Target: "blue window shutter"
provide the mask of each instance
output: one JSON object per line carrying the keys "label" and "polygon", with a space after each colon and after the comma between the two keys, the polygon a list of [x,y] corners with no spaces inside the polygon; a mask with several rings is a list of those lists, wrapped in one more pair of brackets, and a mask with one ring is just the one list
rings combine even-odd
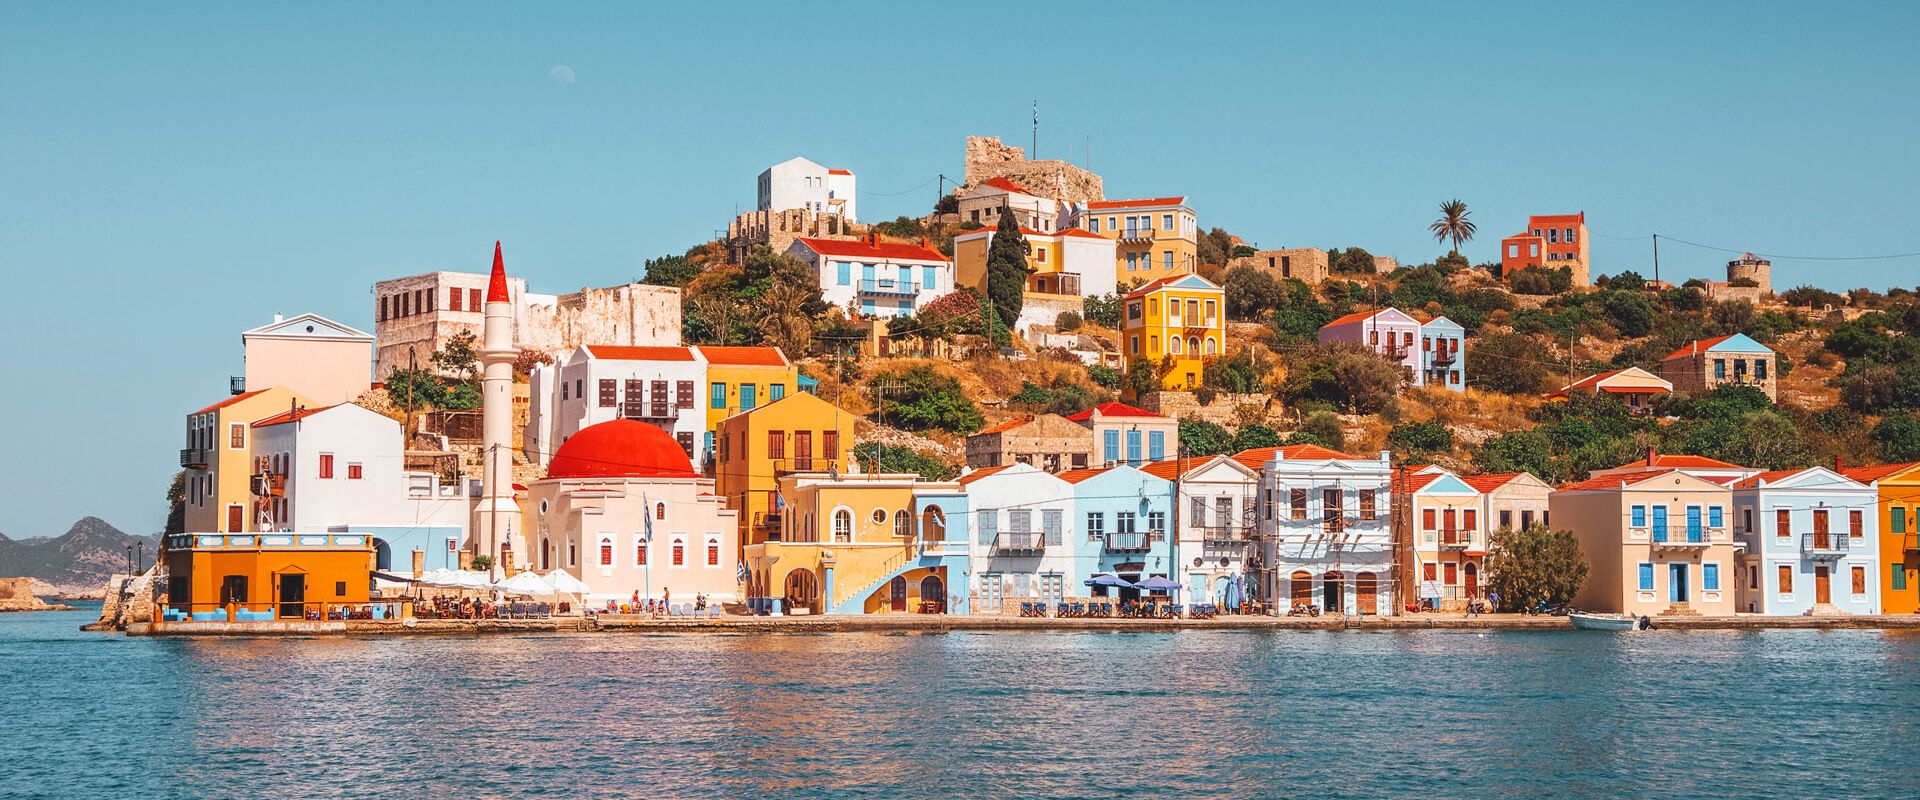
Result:
{"label": "blue window shutter", "polygon": [[1158,461],[1164,459],[1165,455],[1164,449],[1165,435],[1164,431],[1153,431],[1149,433],[1149,459],[1153,461]]}
{"label": "blue window shutter", "polygon": [[752,384],[742,384],[740,387],[740,406],[742,410],[751,410],[757,406],[757,387]]}
{"label": "blue window shutter", "polygon": [[1709,508],[1709,527],[1719,528],[1723,526],[1723,507],[1719,506],[1713,506]]}
{"label": "blue window shutter", "polygon": [[851,263],[842,261],[836,263],[838,284],[843,286],[850,285],[851,281]]}
{"label": "blue window shutter", "polygon": [[1718,564],[1703,564],[1702,579],[1702,589],[1708,591],[1715,591],[1719,590],[1719,579]]}
{"label": "blue window shutter", "polygon": [[983,544],[992,544],[997,533],[997,510],[991,509],[984,509],[978,512],[979,524],[979,542]]}
{"label": "blue window shutter", "polygon": [[786,386],[782,383],[775,383],[770,385],[770,390],[769,395],[770,401],[776,401],[784,398]]}
{"label": "blue window shutter", "polygon": [[1119,430],[1110,430],[1104,431],[1104,439],[1105,461],[1119,461]]}
{"label": "blue window shutter", "polygon": [[1136,430],[1131,430],[1127,432],[1127,457],[1130,464],[1141,462],[1141,442],[1140,431]]}
{"label": "blue window shutter", "polygon": [[1631,507],[1631,525],[1634,527],[1644,527],[1646,524],[1646,506],[1636,505]]}
{"label": "blue window shutter", "polygon": [[935,267],[931,266],[924,266],[923,271],[922,290],[937,290],[937,272]]}
{"label": "blue window shutter", "polygon": [[1654,587],[1654,564],[1644,562],[1639,564],[1639,589],[1642,591],[1651,591]]}
{"label": "blue window shutter", "polygon": [[724,382],[713,382],[710,387],[710,407],[713,409],[722,409],[726,408],[726,386]]}

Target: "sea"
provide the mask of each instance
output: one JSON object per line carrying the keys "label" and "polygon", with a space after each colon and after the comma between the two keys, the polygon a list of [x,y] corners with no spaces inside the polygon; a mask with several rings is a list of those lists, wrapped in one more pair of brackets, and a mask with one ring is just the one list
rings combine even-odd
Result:
{"label": "sea", "polygon": [[95,611],[0,614],[0,798],[1116,798],[1920,798],[1920,634],[1869,630],[1581,632],[1412,631],[564,634],[468,637],[154,639],[78,631]]}

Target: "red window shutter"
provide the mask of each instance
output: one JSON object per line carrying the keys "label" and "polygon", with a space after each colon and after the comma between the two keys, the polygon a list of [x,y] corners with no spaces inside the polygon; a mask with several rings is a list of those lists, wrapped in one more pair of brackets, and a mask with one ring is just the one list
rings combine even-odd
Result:
{"label": "red window shutter", "polygon": [[358,464],[350,464],[348,467],[348,478],[354,480],[362,479],[363,476],[362,465]]}
{"label": "red window shutter", "polygon": [[839,441],[839,431],[835,430],[823,431],[822,457],[830,461],[835,461],[840,458]]}
{"label": "red window shutter", "polygon": [[1423,575],[1424,574],[1424,581],[1433,582],[1437,580],[1437,564],[1428,563],[1424,565]]}
{"label": "red window shutter", "polygon": [[718,543],[710,543],[707,546],[707,562],[708,566],[719,566],[720,562],[720,551]]}
{"label": "red window shutter", "polygon": [[459,288],[451,288],[449,291],[449,299],[448,310],[453,311],[458,311],[463,310],[463,290]]}
{"label": "red window shutter", "polygon": [[1788,510],[1781,509],[1776,511],[1777,531],[1777,535],[1783,537],[1790,536],[1791,532],[1790,525],[1790,515]]}
{"label": "red window shutter", "polygon": [[1434,509],[1424,509],[1422,512],[1422,527],[1426,530],[1434,530],[1436,526],[1436,513]]}
{"label": "red window shutter", "polygon": [[643,541],[636,544],[636,564],[639,566],[646,566],[648,562],[647,556],[648,556],[646,543]]}
{"label": "red window shutter", "polygon": [[600,562],[601,566],[611,566],[613,558],[613,547],[609,542],[600,546]]}
{"label": "red window shutter", "polygon": [[481,300],[481,294],[479,289],[475,288],[469,290],[469,307],[475,311],[484,311]]}
{"label": "red window shutter", "polygon": [[684,545],[676,542],[672,547],[672,566],[680,566],[684,565]]}
{"label": "red window shutter", "polygon": [[1855,537],[1861,537],[1863,534],[1863,511],[1855,509],[1849,511],[1850,536]]}
{"label": "red window shutter", "polygon": [[319,461],[319,478],[333,478],[333,456],[330,454],[321,454]]}
{"label": "red window shutter", "polygon": [[1477,529],[1477,511],[1473,509],[1468,509],[1463,511],[1464,519],[1464,529],[1470,531]]}
{"label": "red window shutter", "polygon": [[770,459],[780,459],[784,458],[784,451],[785,437],[783,431],[769,431],[767,451],[767,457]]}

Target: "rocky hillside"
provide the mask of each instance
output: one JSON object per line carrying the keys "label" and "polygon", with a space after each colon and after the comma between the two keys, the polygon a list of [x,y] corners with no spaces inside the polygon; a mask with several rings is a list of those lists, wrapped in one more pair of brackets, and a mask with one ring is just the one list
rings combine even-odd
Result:
{"label": "rocky hillside", "polygon": [[78,520],[62,535],[50,538],[44,537],[15,540],[0,534],[0,577],[30,577],[57,588],[61,593],[97,592],[111,574],[128,572],[127,545],[144,541],[146,563],[150,564],[157,549],[157,536],[136,537],[126,534],[100,519],[88,516]]}

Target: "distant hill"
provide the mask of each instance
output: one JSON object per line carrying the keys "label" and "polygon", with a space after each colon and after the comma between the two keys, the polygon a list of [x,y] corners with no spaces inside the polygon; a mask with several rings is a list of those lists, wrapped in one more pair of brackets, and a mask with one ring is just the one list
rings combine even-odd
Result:
{"label": "distant hill", "polygon": [[0,577],[32,577],[54,585],[66,592],[97,592],[110,575],[128,570],[127,545],[137,542],[145,542],[145,564],[150,565],[157,550],[158,536],[130,536],[100,519],[89,516],[76,521],[62,536],[48,538],[11,539],[0,533]]}

